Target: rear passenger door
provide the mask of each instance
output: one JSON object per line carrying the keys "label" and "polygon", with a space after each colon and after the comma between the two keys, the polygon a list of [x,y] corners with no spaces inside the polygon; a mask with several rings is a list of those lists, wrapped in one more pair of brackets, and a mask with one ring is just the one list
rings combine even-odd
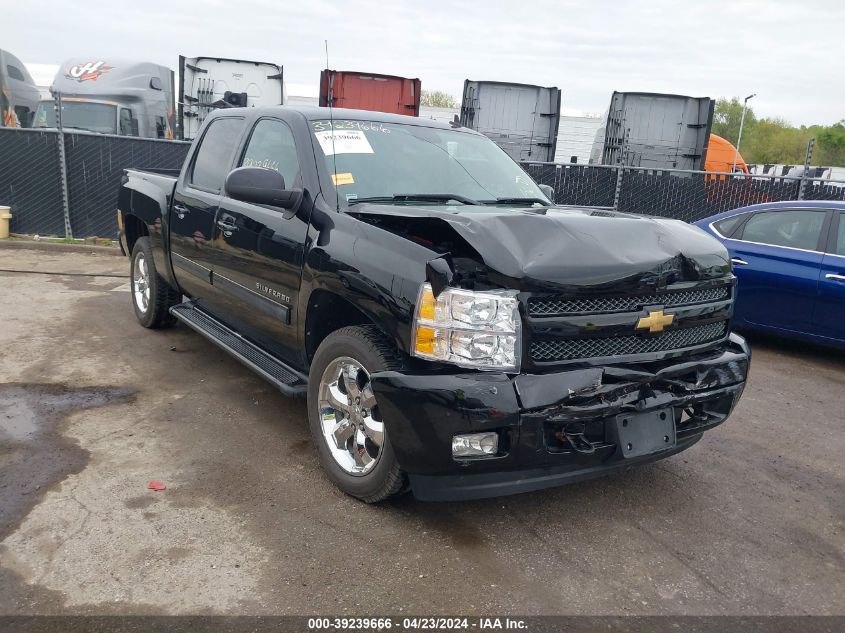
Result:
{"label": "rear passenger door", "polygon": [[212,268],[211,241],[213,237],[214,219],[221,196],[225,178],[231,168],[243,125],[243,119],[239,117],[220,117],[212,120],[206,128],[177,184],[169,218],[171,258],[177,280],[184,293],[206,305],[212,300],[211,272]]}
{"label": "rear passenger door", "polygon": [[833,220],[827,250],[823,258],[819,283],[819,294],[816,306],[815,319],[818,335],[845,341],[845,212],[836,212]]}
{"label": "rear passenger door", "polygon": [[[292,211],[235,200],[224,195],[221,199],[214,226],[213,251],[214,284],[222,299],[222,316],[230,325],[279,357],[295,364],[301,361],[296,337],[297,301],[308,225]],[[291,128],[281,118],[263,117],[255,122],[236,165],[273,169],[282,174],[287,190],[304,188],[301,166],[307,158],[305,154],[300,155]],[[306,195],[301,204],[308,205],[311,198]],[[298,215],[307,218],[307,209]]]}
{"label": "rear passenger door", "polygon": [[823,209],[779,209],[756,212],[746,221],[739,234],[725,242],[731,253],[735,273],[738,277],[737,306],[741,317],[753,324],[802,332],[812,330],[812,316],[816,298],[822,255],[820,246],[825,231],[828,212]]}

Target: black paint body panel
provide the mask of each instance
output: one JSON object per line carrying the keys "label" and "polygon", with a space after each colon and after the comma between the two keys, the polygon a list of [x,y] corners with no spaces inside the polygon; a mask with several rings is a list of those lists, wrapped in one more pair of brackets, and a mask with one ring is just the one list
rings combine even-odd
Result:
{"label": "black paint body panel", "polygon": [[[604,423],[618,413],[662,407],[696,410],[702,423],[686,433],[679,416],[678,450],[688,447],[707,429],[723,421],[743,389],[750,351],[742,340],[729,332],[734,298],[672,308],[660,298],[669,293],[735,283],[726,249],[707,234],[680,221],[580,208],[517,209],[365,204],[349,206],[337,200],[331,176],[310,131],[311,120],[329,118],[325,109],[279,107],[226,110],[209,116],[204,125],[221,115],[244,118],[244,133],[229,168],[236,167],[249,134],[259,118],[284,120],[294,135],[300,167],[304,201],[296,213],[254,207],[211,192],[197,192],[186,183],[186,172],[198,149],[194,143],[179,177],[128,169],[118,198],[123,224],[135,218],[148,228],[159,273],[187,296],[200,299],[205,310],[300,372],[309,372],[308,335],[319,323],[309,322],[310,311],[328,296],[342,299],[341,306],[382,330],[403,357],[405,369],[373,376],[379,404],[400,464],[428,498],[457,496],[517,492],[618,467],[614,438]],[[420,286],[435,269],[454,286],[472,289],[516,289],[522,318],[522,373],[517,375],[459,369],[410,357],[412,321]],[[634,330],[639,318],[661,308],[674,315],[677,330],[718,321],[727,324],[724,337],[689,349],[650,352],[626,357],[586,358],[570,362],[538,362],[530,356],[531,341],[656,335]],[[633,296],[650,296],[648,303],[626,312],[591,315],[534,316],[526,308],[531,298]],[[486,430],[500,432],[501,454],[493,459],[454,461],[450,453],[453,434]],[[568,423],[585,423],[597,449],[591,456],[554,446],[555,429]],[[405,117],[335,109],[335,118],[408,122]],[[428,264],[446,254],[451,271]],[[181,219],[173,207],[175,202],[192,208]],[[414,119],[413,125],[440,126],[444,124]],[[476,485],[471,477],[493,477]],[[227,236],[225,226],[239,229]]]}
{"label": "black paint body panel", "polygon": [[[750,359],[750,349],[742,338],[733,334],[726,347],[679,361],[665,361],[647,368],[618,366],[572,369],[553,374],[508,376],[504,374],[411,375],[392,371],[373,375],[374,392],[385,415],[387,431],[401,465],[409,474],[413,489],[421,499],[450,500],[517,493],[598,476],[637,463],[659,459],[688,448],[700,438],[701,434],[725,421],[743,392]],[[632,459],[625,458],[615,430],[617,415],[662,410],[675,411],[678,442],[668,450]],[[456,460],[451,457],[451,438],[456,434],[485,432],[498,431],[500,439],[500,455],[492,459]],[[597,450],[592,454],[582,454],[550,441],[549,433],[573,423],[584,424]],[[697,411],[697,418],[683,419],[686,409]]]}

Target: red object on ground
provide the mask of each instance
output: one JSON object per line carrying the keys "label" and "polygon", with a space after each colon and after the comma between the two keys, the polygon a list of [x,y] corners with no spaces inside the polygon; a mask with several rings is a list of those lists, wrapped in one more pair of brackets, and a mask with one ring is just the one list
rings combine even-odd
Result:
{"label": "red object on ground", "polygon": [[159,481],[150,481],[148,485],[148,489],[156,491],[164,490],[166,487],[166,483]]}

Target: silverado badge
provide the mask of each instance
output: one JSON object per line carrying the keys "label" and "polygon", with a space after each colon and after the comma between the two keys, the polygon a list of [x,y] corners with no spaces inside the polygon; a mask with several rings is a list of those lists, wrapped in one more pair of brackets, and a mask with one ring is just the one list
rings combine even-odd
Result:
{"label": "silverado badge", "polygon": [[674,314],[664,314],[663,310],[656,311],[651,311],[647,317],[642,317],[637,321],[636,329],[648,329],[650,332],[655,333],[662,332],[664,328],[670,326],[674,321]]}

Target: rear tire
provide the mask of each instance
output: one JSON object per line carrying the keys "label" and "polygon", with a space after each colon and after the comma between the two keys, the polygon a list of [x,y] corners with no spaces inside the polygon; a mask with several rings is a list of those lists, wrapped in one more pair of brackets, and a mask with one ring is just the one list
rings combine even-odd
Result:
{"label": "rear tire", "polygon": [[130,293],[135,314],[140,324],[145,327],[154,329],[168,327],[174,324],[176,320],[168,311],[171,307],[181,302],[181,294],[170,286],[157,272],[154,261],[149,237],[145,236],[138,239],[133,248],[130,260]]}
{"label": "rear tire", "polygon": [[314,356],[310,369],[307,401],[309,424],[324,471],[341,491],[369,503],[377,503],[401,492],[405,485],[405,475],[400,468],[387,435],[369,380],[371,373],[401,368],[401,360],[387,338],[375,326],[350,326],[333,332],[321,343]]}

